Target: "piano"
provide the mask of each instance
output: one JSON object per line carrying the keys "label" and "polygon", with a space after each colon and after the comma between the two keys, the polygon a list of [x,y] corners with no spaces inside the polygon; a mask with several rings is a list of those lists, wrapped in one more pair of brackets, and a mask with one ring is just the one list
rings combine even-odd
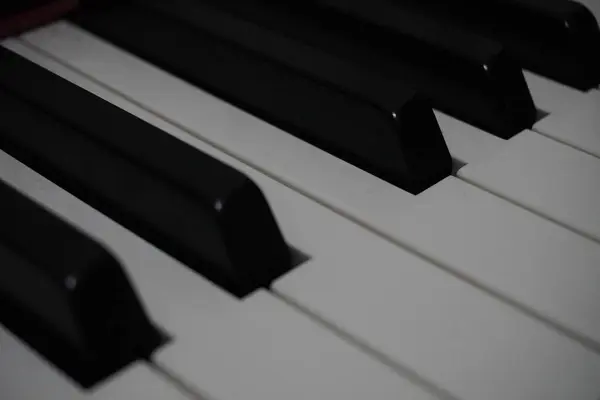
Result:
{"label": "piano", "polygon": [[[4,400],[147,400],[413,399],[432,400],[600,400],[600,114],[600,0],[452,0],[312,0],[306,1],[238,0],[81,0],[77,7],[65,1],[52,17],[23,20],[9,29],[0,49],[0,261],[0,398]],[[31,1],[28,10],[7,7],[0,20],[27,15],[51,2]]]}

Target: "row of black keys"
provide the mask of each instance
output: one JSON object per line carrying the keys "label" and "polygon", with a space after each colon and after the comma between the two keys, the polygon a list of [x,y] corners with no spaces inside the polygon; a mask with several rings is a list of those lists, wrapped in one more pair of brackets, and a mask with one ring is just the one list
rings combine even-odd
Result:
{"label": "row of black keys", "polygon": [[[241,173],[164,132],[12,52],[0,46],[0,148],[64,189],[234,295],[242,297],[259,288],[264,287],[292,268],[291,253],[259,188]],[[91,387],[134,360],[148,356],[166,339],[147,318],[121,266],[108,251],[76,229],[0,180],[0,322],[83,387]]]}
{"label": "row of black keys", "polygon": [[431,108],[438,109],[503,138],[508,138],[534,124],[537,112],[521,70],[522,65],[582,88],[594,87],[600,82],[600,32],[593,16],[579,4],[564,0],[453,0],[301,0],[283,2],[272,0],[143,0],[104,1],[88,2],[71,18],[74,22],[162,68],[351,163],[414,194],[421,192],[449,174],[452,162]]}

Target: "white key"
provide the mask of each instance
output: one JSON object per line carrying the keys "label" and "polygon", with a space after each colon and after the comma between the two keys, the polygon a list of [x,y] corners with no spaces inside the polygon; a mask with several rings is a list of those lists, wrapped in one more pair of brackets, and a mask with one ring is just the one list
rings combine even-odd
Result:
{"label": "white key", "polygon": [[[432,396],[383,364],[354,347],[262,289],[240,302],[185,267],[4,153],[0,151],[0,177],[107,245],[122,261],[152,318],[172,336],[173,340],[157,352],[153,360],[198,393],[211,399],[226,400],[258,399],[269,400],[292,399],[385,399],[412,398],[422,400],[433,400]],[[359,253],[363,252],[362,240],[381,241],[377,237],[323,207],[220,153],[207,145],[89,82],[97,92],[140,117],[153,123],[249,175],[261,188],[281,221],[284,234],[294,245],[304,250],[314,258],[310,262],[336,262],[327,254],[334,254],[345,248]],[[345,230],[355,231],[354,242],[341,241],[330,248],[328,240]]]}
{"label": "white key", "polygon": [[600,160],[596,158],[531,131],[527,131],[509,140],[502,152],[487,162],[476,165],[470,165],[461,169],[459,176],[477,185],[523,206],[547,218],[600,242]]}
{"label": "white key", "polygon": [[[600,337],[600,328],[589,308],[599,300],[595,290],[580,290],[577,285],[580,281],[589,285],[598,279],[599,248],[596,244],[500,199],[451,178],[429,190],[439,194],[439,199],[430,205],[433,211],[427,211],[428,205],[415,209],[412,205],[422,201],[423,195],[410,197],[404,192],[369,175],[355,175],[354,179],[334,179],[337,173],[342,177],[342,168],[328,169],[317,151],[308,156],[301,141],[285,142],[292,137],[265,124],[258,126],[256,121],[232,107],[224,108],[223,103],[137,59],[73,27],[60,23],[25,36],[28,41],[48,51],[73,67],[81,70],[171,120],[176,119],[194,136],[207,135],[251,164],[259,164],[262,170],[270,170],[288,185],[308,195],[393,241],[421,252],[461,276],[530,310],[590,345],[596,346]],[[311,246],[319,244],[311,237],[304,248],[314,255]],[[234,125],[237,118],[248,122],[247,129]],[[530,279],[521,284],[519,277],[526,271]],[[322,168],[318,174],[309,171],[315,163]],[[289,212],[279,212],[279,219],[291,217]],[[199,115],[204,108],[212,110],[213,114]],[[550,292],[557,287],[561,289],[561,297]],[[345,183],[361,189],[352,193]],[[214,118],[214,114],[231,116],[231,120],[224,118]],[[290,242],[299,243],[304,237],[299,235]],[[332,246],[326,235],[323,244]],[[297,154],[307,155],[304,160],[297,158]],[[52,69],[70,79],[69,74]],[[290,223],[290,228],[304,221]],[[264,132],[279,133],[264,136]],[[570,265],[567,275],[564,265]],[[284,179],[279,175],[285,170]]]}
{"label": "white key", "polygon": [[525,70],[523,72],[535,105],[539,109],[547,113],[552,114],[578,108],[585,103],[585,92],[583,92],[550,79]]}
{"label": "white key", "polygon": [[453,158],[458,160],[464,164],[478,163],[486,160],[491,157],[502,148],[505,140],[484,131],[452,117],[445,114],[439,111],[435,111],[436,118],[440,127],[449,150]]}
{"label": "white key", "polygon": [[143,363],[136,363],[112,377],[88,390],[83,389],[76,384],[0,325],[0,395],[3,400],[139,400],[189,400],[174,384],[169,382],[161,375],[156,373]]}
{"label": "white key", "polygon": [[[425,262],[408,255],[404,259],[393,263],[375,262],[367,257],[354,258],[351,262],[308,266],[295,271],[276,282],[275,290],[343,331],[353,335],[363,346],[373,349],[401,369],[407,369],[463,400],[499,400],[512,399],[545,400],[584,399],[597,400],[600,395],[600,360],[598,355],[491,297],[485,295],[459,279],[449,279],[443,271],[429,268]],[[597,302],[590,308],[597,317]],[[382,248],[380,260],[389,250]]]}
{"label": "white key", "polygon": [[596,90],[592,90],[584,95],[584,101],[578,103],[573,106],[568,108],[561,112],[554,113],[538,122],[534,127],[534,130],[559,141],[600,158],[600,91]]}

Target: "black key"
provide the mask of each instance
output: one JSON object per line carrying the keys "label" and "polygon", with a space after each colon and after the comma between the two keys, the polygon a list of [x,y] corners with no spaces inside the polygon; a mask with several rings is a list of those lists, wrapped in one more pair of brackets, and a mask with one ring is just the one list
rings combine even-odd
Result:
{"label": "black key", "polygon": [[0,180],[0,305],[0,322],[83,387],[90,387],[138,359],[147,358],[165,339],[148,319],[127,277],[116,259],[96,242]]}
{"label": "black key", "polygon": [[78,0],[3,0],[0,3],[0,38],[20,33],[24,31],[49,22],[61,16],[75,7]]}
{"label": "black key", "polygon": [[[163,13],[200,24],[211,32],[248,48],[289,59],[290,45],[274,48],[265,44],[265,39],[246,34],[245,28],[235,28],[223,22],[216,23],[217,18],[205,7],[202,11],[194,12],[202,4],[210,3],[238,16],[261,26],[264,31],[270,30],[307,44],[361,67],[384,80],[401,80],[412,85],[438,109],[504,138],[508,138],[526,128],[530,128],[535,120],[536,111],[520,68],[508,58],[499,44],[479,36],[455,30],[443,30],[414,15],[404,15],[401,24],[405,35],[391,35],[384,29],[371,29],[365,22],[301,2],[284,2],[257,0],[202,1],[188,0],[177,0],[166,3],[159,0],[143,0],[144,5],[150,4]],[[400,15],[392,15],[392,19],[399,19]]]}
{"label": "black key", "polygon": [[451,173],[451,159],[431,108],[414,91],[398,80],[384,79],[311,47],[266,30],[198,2],[190,3],[191,9],[178,9],[179,2],[168,2],[181,18],[148,8],[129,4],[89,10],[74,19],[85,27],[169,71],[333,154],[412,193],[418,193]]}
{"label": "black key", "polygon": [[[590,89],[600,84],[600,29],[592,13],[584,6],[576,2],[567,0],[455,0],[450,2],[445,0],[390,0],[399,8],[421,12],[445,25],[459,26],[487,36],[501,42],[513,58],[517,59],[526,68],[582,90]],[[361,8],[369,8],[373,2],[353,0],[350,3],[361,4]],[[341,3],[337,0],[316,0],[321,1]]]}
{"label": "black key", "polygon": [[84,201],[235,295],[244,296],[257,288],[266,286],[291,268],[289,252],[267,203],[258,187],[244,175],[124,111],[3,48],[0,53],[0,147]]}

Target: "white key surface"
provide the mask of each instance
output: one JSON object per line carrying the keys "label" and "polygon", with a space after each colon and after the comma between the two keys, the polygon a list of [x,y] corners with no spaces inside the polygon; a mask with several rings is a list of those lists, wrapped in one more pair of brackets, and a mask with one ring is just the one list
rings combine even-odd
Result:
{"label": "white key surface", "polygon": [[[583,399],[596,400],[600,394],[600,360],[598,355],[497,300],[484,294],[458,279],[449,279],[445,272],[431,268],[423,261],[408,256],[396,262],[374,262],[366,256],[351,263],[331,263],[301,268],[282,278],[274,285],[277,291],[343,331],[353,335],[362,344],[381,354],[401,369],[406,368],[462,400],[499,400],[512,399],[545,400]],[[387,250],[381,249],[380,261]]]}
{"label": "white key surface", "polygon": [[491,157],[503,146],[505,140],[484,131],[439,111],[435,111],[435,115],[449,150],[453,158],[465,164],[482,162]]}
{"label": "white key surface", "polygon": [[535,104],[538,109],[550,114],[564,112],[576,108],[585,103],[585,93],[576,89],[560,83],[526,70],[523,70],[524,76]]}
{"label": "white key surface", "polygon": [[[420,195],[407,197],[406,193],[369,175],[355,176],[354,186],[362,188],[351,195],[346,186],[352,179],[337,181],[332,178],[343,169],[335,169],[333,175],[324,163],[318,175],[309,172],[318,152],[300,162],[292,146],[286,146],[285,141],[293,137],[279,130],[277,135],[261,136],[261,132],[269,132],[269,125],[263,123],[259,129],[250,124],[260,122],[232,107],[226,109],[233,119],[214,120],[210,115],[202,115],[212,123],[204,126],[200,113],[203,107],[189,107],[194,104],[204,105],[218,115],[223,103],[184,83],[70,25],[59,23],[27,35],[26,40],[49,52],[70,66],[80,70],[160,114],[179,121],[194,135],[210,134],[212,139],[235,150],[244,161],[279,174],[280,168],[286,171],[284,183],[318,200],[395,242],[424,254],[455,273],[530,310],[585,342],[596,346],[600,340],[600,326],[594,308],[598,301],[598,296],[592,286],[598,281],[599,248],[595,243],[507,202],[451,177]],[[295,219],[286,233],[293,243],[300,243],[307,239],[302,233],[293,238],[289,236],[295,226],[304,222],[304,217],[293,217],[291,213],[283,211],[276,213],[281,221],[285,218]],[[216,126],[226,125],[238,117],[250,122],[249,128],[237,132],[231,124],[226,131],[212,130]],[[319,241],[310,237],[304,248],[312,254]],[[290,160],[298,160],[298,164],[281,162],[288,156]],[[553,294],[554,288],[560,288],[561,295]],[[66,72],[54,70],[71,80]],[[304,147],[296,140],[300,154]],[[323,244],[331,245],[326,235]],[[525,271],[528,279],[521,281]],[[428,192],[436,194],[424,196]],[[416,207],[411,205],[425,203]]]}
{"label": "white key surface", "polygon": [[83,389],[66,376],[29,347],[18,339],[0,324],[0,397],[4,400],[177,400],[190,400],[172,383],[166,380],[162,375],[155,372],[143,363],[136,363],[132,365],[90,389]]}
{"label": "white key surface", "polygon": [[[362,399],[366,398],[389,399],[408,398],[432,400],[434,397],[375,359],[362,352],[262,289],[240,302],[190,270],[41,177],[4,153],[0,153],[0,178],[14,185],[95,237],[112,249],[123,262],[151,315],[174,338],[153,357],[156,362],[201,395],[217,400],[260,399]],[[359,253],[364,251],[361,241],[381,241],[377,237],[303,196],[279,184],[109,92],[88,81],[86,86],[110,101],[249,175],[262,189],[280,221],[284,235],[290,242],[317,260],[337,261],[328,255],[348,247]],[[341,239],[332,249],[329,244],[339,231],[354,231],[353,243]],[[8,45],[16,50],[20,46],[13,42]],[[23,54],[28,53],[27,48],[19,48]]]}
{"label": "white key surface", "polygon": [[489,161],[474,165],[469,165],[459,170],[459,176],[477,185],[527,208],[547,218],[557,222],[600,242],[600,159],[567,146],[531,131],[527,131],[509,140],[503,150]]}
{"label": "white key surface", "polygon": [[554,113],[538,122],[534,127],[535,130],[547,136],[600,158],[600,90],[592,90],[584,95],[584,101],[566,109],[563,111]]}

